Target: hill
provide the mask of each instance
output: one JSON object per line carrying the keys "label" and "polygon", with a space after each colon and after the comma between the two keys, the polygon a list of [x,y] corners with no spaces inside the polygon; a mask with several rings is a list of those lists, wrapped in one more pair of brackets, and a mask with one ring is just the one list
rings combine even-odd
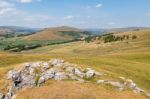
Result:
{"label": "hill", "polygon": [[18,36],[31,34],[36,32],[40,29],[29,28],[16,26],[0,26],[0,36],[9,37],[11,37]]}
{"label": "hill", "polygon": [[[150,38],[150,29],[142,29],[144,30],[126,32],[113,34],[118,36],[127,35],[131,37],[136,34],[137,38],[135,39],[126,39],[122,41],[119,41],[104,43],[97,44],[94,42],[87,43],[83,41],[64,44],[58,45],[52,45],[38,48],[33,50],[22,52],[15,53],[1,52],[0,55],[0,78],[1,76],[0,83],[0,88],[1,92],[4,92],[5,88],[6,81],[5,77],[7,72],[13,68],[20,66],[20,63],[28,62],[41,61],[48,61],[55,58],[63,59],[70,63],[76,64],[84,68],[92,68],[97,71],[106,74],[106,75],[100,77],[101,80],[107,80],[116,81],[121,80],[117,77],[123,77],[131,79],[136,83],[136,85],[145,90],[145,91],[150,93],[150,70],[147,68],[150,68]],[[54,98],[60,97],[62,99],[66,99],[66,97],[71,99],[75,97],[77,99],[85,99],[89,98],[98,99],[105,98],[112,99],[116,99],[116,97],[119,99],[148,99],[144,95],[136,94],[131,90],[123,91],[117,91],[114,87],[106,85],[99,85],[94,83],[95,79],[88,80],[93,83],[86,82],[88,83],[82,83],[71,81],[66,80],[62,81],[58,81],[50,80],[40,87],[23,90],[19,91],[18,96],[17,94],[17,99],[37,99],[36,95],[39,99]]]}
{"label": "hill", "polygon": [[63,26],[62,27],[48,28],[44,29],[39,32],[38,32],[35,34],[28,36],[27,36],[22,39],[29,40],[70,40],[74,39],[79,38],[88,34],[89,33],[87,33],[84,31],[80,29],[75,28],[71,27]]}
{"label": "hill", "polygon": [[107,33],[116,33],[123,32],[134,31],[138,31],[144,29],[150,29],[149,27],[128,27],[124,28],[119,28],[105,29],[104,32]]}

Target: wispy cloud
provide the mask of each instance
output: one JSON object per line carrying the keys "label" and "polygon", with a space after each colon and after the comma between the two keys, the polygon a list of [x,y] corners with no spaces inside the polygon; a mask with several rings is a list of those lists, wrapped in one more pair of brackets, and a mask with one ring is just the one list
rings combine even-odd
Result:
{"label": "wispy cloud", "polygon": [[104,5],[100,3],[98,4],[94,7],[99,8],[103,6]]}
{"label": "wispy cloud", "polygon": [[109,22],[108,25],[115,25],[117,23],[113,22]]}
{"label": "wispy cloud", "polygon": [[23,3],[31,3],[35,1],[37,2],[41,2],[43,0],[17,0],[18,2]]}
{"label": "wispy cloud", "polygon": [[75,16],[69,15],[70,16],[65,16],[64,19],[69,20],[75,18]]}
{"label": "wispy cloud", "polygon": [[15,6],[14,4],[7,1],[1,0],[0,1],[0,15],[3,15],[9,13],[14,13],[16,11]]}
{"label": "wispy cloud", "polygon": [[104,5],[101,3],[99,3],[95,5],[88,5],[84,7],[86,10],[97,8],[100,8]]}

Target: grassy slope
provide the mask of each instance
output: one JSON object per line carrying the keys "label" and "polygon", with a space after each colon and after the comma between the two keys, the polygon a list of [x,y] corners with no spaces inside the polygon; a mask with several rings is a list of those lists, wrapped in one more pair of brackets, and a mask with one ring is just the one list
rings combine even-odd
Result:
{"label": "grassy slope", "polygon": [[35,34],[28,36],[27,36],[22,39],[29,40],[70,40],[74,38],[68,35],[62,35],[61,31],[82,31],[80,30],[75,28],[63,26],[63,27],[49,28],[43,30]]}
{"label": "grassy slope", "polygon": [[[44,60],[48,60],[51,58],[61,58],[74,63],[79,64],[83,66],[88,66],[107,73],[111,76],[109,77],[115,78],[119,76],[124,76],[128,78],[132,79],[141,87],[148,91],[150,91],[150,60],[150,30],[144,30],[142,31],[137,31],[132,34],[129,31],[128,33],[132,35],[134,34],[138,35],[138,39],[132,41],[128,41],[129,43],[125,41],[121,42],[116,42],[109,44],[105,44],[97,45],[92,43],[88,44],[83,42],[79,42],[61,45],[57,46],[58,45],[49,46],[41,48],[26,52],[18,53],[10,54],[12,53],[0,53],[0,77],[3,77],[8,70],[12,68],[11,64],[12,65],[14,65],[20,63],[29,61]],[[95,88],[91,89],[96,91],[94,92],[98,92],[95,90],[101,90],[105,92],[107,92],[105,90],[101,89],[93,89]],[[31,94],[27,91],[23,93],[27,96]],[[32,91],[33,95],[38,94],[34,90],[34,89],[30,91]],[[3,83],[4,81],[5,80],[1,79],[0,83]],[[45,90],[39,87],[38,91],[43,90]],[[141,97],[137,97],[134,99],[142,99]],[[133,95],[128,95],[130,96],[134,95],[132,94],[134,93],[128,92]],[[3,87],[1,84],[1,88],[3,91]],[[86,90],[84,87],[80,89]],[[44,89],[46,90],[51,91],[50,89]],[[111,91],[113,95],[115,92]],[[63,86],[59,87],[63,89]],[[129,98],[133,99],[133,96]],[[23,98],[18,98],[21,99],[25,99]],[[54,94],[57,95],[57,93]],[[111,96],[113,97],[111,99],[115,97]],[[58,85],[53,85],[56,86]]]}

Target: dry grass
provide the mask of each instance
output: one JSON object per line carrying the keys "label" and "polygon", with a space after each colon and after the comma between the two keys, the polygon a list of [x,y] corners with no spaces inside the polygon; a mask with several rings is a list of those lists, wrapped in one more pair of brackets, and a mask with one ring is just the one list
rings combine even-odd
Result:
{"label": "dry grass", "polygon": [[76,82],[66,82],[60,81],[62,82],[54,82],[52,83],[48,86],[46,86],[38,88],[31,89],[20,91],[18,97],[17,95],[17,99],[146,99],[143,96],[137,95],[129,91],[124,92],[120,92],[109,90],[104,89],[102,86],[99,86],[94,84],[86,83],[84,84]]}
{"label": "dry grass", "polygon": [[[134,34],[138,35],[138,39],[132,41],[128,41],[128,43],[125,42],[127,41],[121,42],[117,42],[100,45],[89,43],[79,42],[66,44],[49,46],[40,48],[26,52],[17,53],[13,53],[1,52],[0,55],[0,88],[4,91],[5,75],[8,70],[13,68],[13,65],[19,64],[25,62],[35,61],[42,60],[46,61],[52,58],[59,58],[63,59],[72,63],[78,64],[81,66],[87,67],[91,67],[97,70],[108,74],[108,77],[117,79],[118,76],[123,76],[132,79],[136,82],[138,86],[150,92],[150,56],[150,30],[141,30],[143,31],[138,31],[132,32],[132,36]],[[72,82],[57,82],[40,88],[31,89],[23,91],[22,90],[19,94],[18,99],[52,99],[53,96],[54,98],[55,99],[71,99],[75,98],[76,99],[143,99],[144,97],[137,95],[136,95],[132,92],[128,91],[124,92],[119,92],[112,90],[110,89],[112,88],[107,89],[107,87],[103,86],[99,86],[92,84],[79,84]],[[57,96],[61,96],[63,98],[57,98]],[[131,32],[126,32],[130,34]],[[65,98],[68,97],[70,98]]]}
{"label": "dry grass", "polygon": [[23,39],[28,40],[67,40],[74,39],[70,36],[64,35],[62,36],[60,32],[61,31],[82,31],[75,28],[69,27],[57,27],[55,28],[50,28],[44,29],[44,30],[32,35],[24,37]]}

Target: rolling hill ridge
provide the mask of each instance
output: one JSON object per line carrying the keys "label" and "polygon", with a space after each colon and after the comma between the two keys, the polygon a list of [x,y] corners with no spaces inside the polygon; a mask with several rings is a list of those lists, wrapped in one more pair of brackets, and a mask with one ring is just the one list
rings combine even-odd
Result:
{"label": "rolling hill ridge", "polygon": [[63,26],[61,27],[47,28],[40,31],[35,34],[24,37],[23,39],[28,40],[70,40],[82,37],[83,36],[90,35],[90,33],[85,31],[81,29],[79,29],[72,27]]}

